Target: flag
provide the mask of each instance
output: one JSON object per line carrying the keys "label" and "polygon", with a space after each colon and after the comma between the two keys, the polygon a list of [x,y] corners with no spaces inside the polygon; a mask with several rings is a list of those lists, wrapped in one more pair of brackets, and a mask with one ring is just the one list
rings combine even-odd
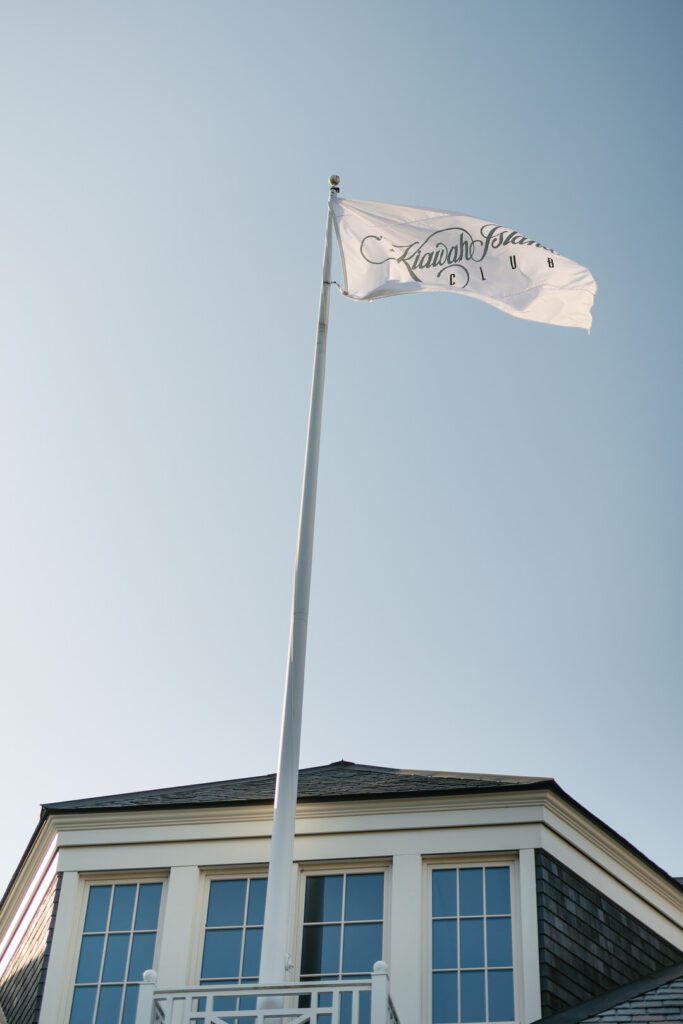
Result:
{"label": "flag", "polygon": [[345,281],[343,294],[360,301],[416,292],[442,291],[477,298],[513,316],[551,324],[591,329],[591,311],[597,286],[589,270],[515,230],[463,214],[332,197],[332,211],[341,253]]}

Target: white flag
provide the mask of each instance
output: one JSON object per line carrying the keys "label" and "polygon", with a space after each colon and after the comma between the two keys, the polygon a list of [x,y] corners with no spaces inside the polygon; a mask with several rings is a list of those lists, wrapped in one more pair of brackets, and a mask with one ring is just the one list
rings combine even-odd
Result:
{"label": "white flag", "polygon": [[445,291],[477,298],[516,317],[559,325],[591,329],[591,311],[597,286],[589,270],[511,228],[463,214],[336,198],[331,203],[340,247],[345,279],[344,293],[353,299],[365,300],[423,291]]}

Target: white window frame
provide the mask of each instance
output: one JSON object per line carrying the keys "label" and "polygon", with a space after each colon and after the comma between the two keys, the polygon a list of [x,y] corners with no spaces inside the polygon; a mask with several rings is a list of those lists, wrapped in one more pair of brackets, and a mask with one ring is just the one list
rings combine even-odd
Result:
{"label": "white window frame", "polygon": [[423,858],[423,968],[422,973],[423,981],[422,1002],[425,1024],[432,1024],[432,875],[434,870],[474,867],[508,867],[510,871],[512,946],[512,963],[515,1024],[522,1021],[522,991],[524,983],[523,972],[519,860],[517,852],[496,854],[435,856]]}
{"label": "white window frame", "polygon": [[[161,883],[162,887],[156,934],[153,969],[157,970],[168,888],[169,872],[164,870],[143,870],[80,873],[78,879],[78,890],[77,911],[74,917],[74,925],[71,937],[68,961],[70,965],[65,992],[66,999],[63,1005],[62,1021],[67,1024],[71,1015],[76,983],[76,977],[90,889],[94,886],[104,885]],[[101,987],[101,981],[98,985],[98,992]]]}
{"label": "white window frame", "polygon": [[200,869],[200,888],[198,904],[198,921],[195,933],[195,939],[191,975],[196,986],[200,986],[201,968],[206,930],[206,924],[211,882],[217,880],[268,879],[268,865],[256,864],[254,865],[235,865]]}
{"label": "white window frame", "polygon": [[[301,976],[300,971],[303,942],[306,881],[308,877],[342,874],[383,874],[384,878],[383,896],[382,949],[381,959],[388,962],[389,954],[391,900],[390,896],[391,882],[391,859],[379,859],[303,862],[299,863],[296,909],[296,941],[294,971],[295,978],[299,980]],[[335,984],[330,979],[329,984]]]}

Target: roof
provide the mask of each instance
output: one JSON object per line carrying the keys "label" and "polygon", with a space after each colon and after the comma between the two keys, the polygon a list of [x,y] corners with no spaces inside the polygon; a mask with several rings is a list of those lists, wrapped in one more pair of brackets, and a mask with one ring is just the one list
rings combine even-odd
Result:
{"label": "roof", "polygon": [[[331,764],[299,770],[298,801],[376,798],[462,793],[466,792],[523,790],[548,786],[553,780],[542,777],[512,776],[409,770],[367,765],[341,760]],[[57,814],[74,812],[204,806],[220,806],[240,804],[273,803],[275,787],[275,774],[261,776],[72,800],[42,805],[44,814]]]}
{"label": "roof", "polygon": [[[552,792],[600,828],[671,884],[676,884],[671,876],[622,836],[567,793],[551,777],[541,777],[402,769],[354,763],[343,759],[329,764],[299,770],[298,802],[376,799],[513,792],[544,790]],[[47,817],[70,813],[147,810],[170,808],[218,807],[251,804],[272,804],[274,797],[276,774],[117,794],[44,804],[39,824],[29,848]]]}
{"label": "roof", "polygon": [[543,1024],[644,1024],[652,1022],[683,1022],[683,961],[635,981],[611,990],[595,998],[543,1019]]}

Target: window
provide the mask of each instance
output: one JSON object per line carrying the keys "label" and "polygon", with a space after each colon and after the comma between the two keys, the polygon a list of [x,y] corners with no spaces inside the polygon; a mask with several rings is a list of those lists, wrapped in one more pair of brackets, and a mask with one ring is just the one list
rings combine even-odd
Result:
{"label": "window", "polygon": [[153,967],[162,887],[162,882],[92,884],[89,890],[69,1024],[134,1024],[139,987],[144,971]]}
{"label": "window", "polygon": [[[384,904],[384,872],[362,873],[346,872],[328,875],[310,875],[306,879],[300,977],[302,981],[329,981],[367,977],[371,972],[375,962],[382,959]],[[348,1024],[351,1018],[351,993],[342,993],[340,1009],[341,1024]],[[370,1012],[369,993],[361,993],[359,1005],[360,1024],[369,1024]],[[331,994],[320,994],[319,1006],[332,1005]],[[309,1005],[308,997],[303,997],[300,1005]]]}
{"label": "window", "polygon": [[383,907],[384,901],[384,874],[380,873],[349,873],[308,877],[306,881],[301,964],[301,980],[323,980],[370,975],[374,963],[382,958]]}
{"label": "window", "polygon": [[[213,879],[210,883],[199,984],[206,985],[224,985],[257,983],[259,974],[267,879],[263,878]],[[255,1009],[255,999],[248,997],[215,997],[212,1006],[214,1011]],[[206,1001],[203,997],[195,1000],[194,1009],[201,1012],[206,1011]]]}
{"label": "window", "polygon": [[267,882],[266,878],[232,878],[228,879],[215,879],[210,882],[209,896],[200,977],[200,984],[221,984],[254,983],[258,980]]}
{"label": "window", "polygon": [[514,1020],[513,965],[510,872],[509,866],[463,867],[432,870],[432,1024],[479,1024]]}

